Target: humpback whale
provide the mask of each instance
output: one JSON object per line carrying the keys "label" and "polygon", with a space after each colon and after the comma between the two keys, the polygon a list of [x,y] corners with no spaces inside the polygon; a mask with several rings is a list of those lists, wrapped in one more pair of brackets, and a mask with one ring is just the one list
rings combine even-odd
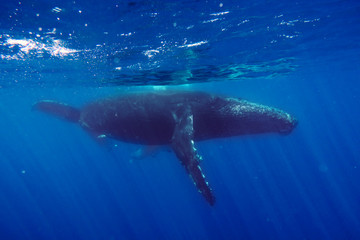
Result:
{"label": "humpback whale", "polygon": [[87,131],[98,136],[105,136],[122,141],[146,145],[170,145],[175,154],[186,170],[198,190],[210,205],[214,205],[215,197],[200,166],[202,158],[197,152],[194,142],[209,139],[253,134],[272,133],[289,134],[297,124],[297,120],[289,114],[281,110],[247,101],[239,98],[223,97],[201,92],[165,92],[134,93],[126,95],[106,98],[90,103],[79,109],[66,104],[47,100],[38,102],[33,105],[33,109],[51,114],[71,122],[77,123]]}

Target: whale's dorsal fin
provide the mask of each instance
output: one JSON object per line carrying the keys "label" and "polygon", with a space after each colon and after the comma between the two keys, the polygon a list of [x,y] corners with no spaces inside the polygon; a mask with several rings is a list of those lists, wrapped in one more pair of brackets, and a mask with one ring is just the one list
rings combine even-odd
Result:
{"label": "whale's dorsal fin", "polygon": [[190,106],[181,105],[174,113],[174,117],[176,124],[172,138],[172,147],[176,155],[194,182],[195,185],[199,191],[205,198],[208,201],[210,205],[214,205],[215,199],[202,171],[200,165],[199,165],[201,158],[197,153],[194,144],[194,140],[193,115]]}

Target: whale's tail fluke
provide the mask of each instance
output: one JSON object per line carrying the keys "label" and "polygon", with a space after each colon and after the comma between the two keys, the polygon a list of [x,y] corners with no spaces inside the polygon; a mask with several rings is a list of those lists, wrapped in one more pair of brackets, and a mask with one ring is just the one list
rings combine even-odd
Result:
{"label": "whale's tail fluke", "polygon": [[48,100],[44,100],[44,101],[37,102],[37,103],[33,105],[32,110],[38,110],[47,113],[51,114],[62,119],[64,119],[71,122],[78,122],[80,117],[80,110],[70,106],[66,104]]}

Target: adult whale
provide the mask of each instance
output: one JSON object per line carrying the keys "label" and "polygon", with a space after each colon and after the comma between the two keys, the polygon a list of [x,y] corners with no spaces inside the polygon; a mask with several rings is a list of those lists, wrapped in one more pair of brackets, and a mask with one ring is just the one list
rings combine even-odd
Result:
{"label": "adult whale", "polygon": [[249,102],[243,99],[222,97],[200,92],[150,92],[148,93],[137,93],[104,99],[93,102],[80,109],[75,108],[65,104],[52,101],[40,101],[33,106],[34,109],[49,113],[72,122],[77,122],[86,130],[99,136],[105,136],[127,142],[149,145],[162,145],[169,144],[193,181],[199,191],[212,206],[215,202],[215,198],[207,182],[200,166],[201,157],[197,153],[194,142],[209,139],[251,134],[272,133],[289,134],[297,124],[297,120],[285,112],[274,108]]}

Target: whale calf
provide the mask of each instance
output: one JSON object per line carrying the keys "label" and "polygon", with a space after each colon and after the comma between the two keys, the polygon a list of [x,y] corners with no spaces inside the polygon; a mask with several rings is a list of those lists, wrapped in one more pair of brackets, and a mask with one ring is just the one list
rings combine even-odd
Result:
{"label": "whale calf", "polygon": [[82,128],[98,136],[105,136],[122,141],[146,145],[170,145],[175,154],[190,176],[198,190],[211,206],[215,204],[215,198],[211,189],[200,166],[201,157],[197,152],[194,142],[203,140],[253,134],[272,133],[289,134],[297,124],[297,120],[289,114],[281,110],[247,101],[243,99],[218,96],[200,92],[164,92],[136,93],[120,96],[101,99],[86,105],[80,109],[72,107],[66,104],[48,100],[37,102],[32,109],[46,112],[71,122],[79,123]]}

